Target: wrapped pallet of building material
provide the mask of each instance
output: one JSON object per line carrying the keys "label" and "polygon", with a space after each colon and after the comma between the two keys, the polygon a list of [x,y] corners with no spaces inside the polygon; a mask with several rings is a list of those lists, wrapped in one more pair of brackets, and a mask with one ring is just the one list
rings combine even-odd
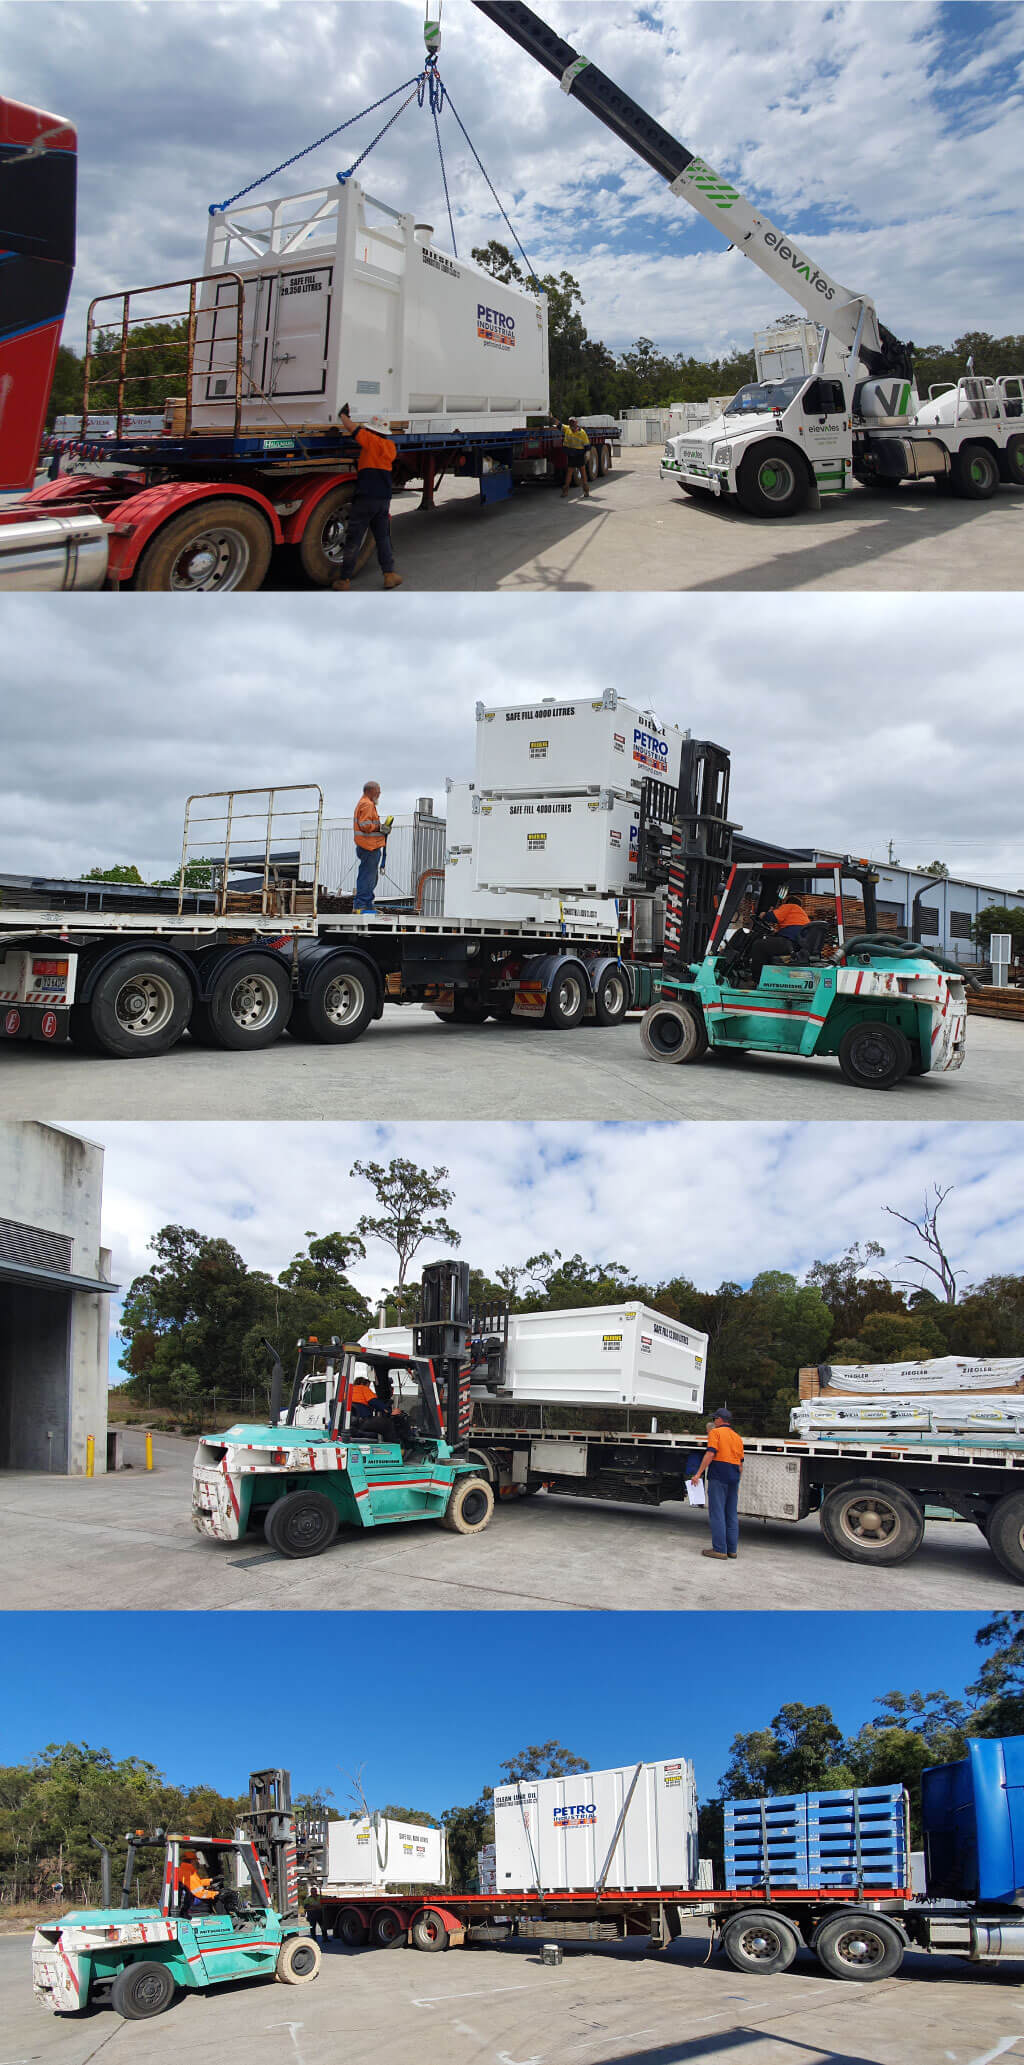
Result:
{"label": "wrapped pallet of building material", "polygon": [[507,796],[599,789],[638,793],[641,779],[652,775],[671,784],[678,784],[681,748],[685,733],[674,726],[665,726],[650,712],[621,698],[613,687],[596,697],[545,698],[534,704],[501,705],[478,702],[474,779],[477,789]]}
{"label": "wrapped pallet of building material", "polygon": [[496,1892],[622,1890],[693,1887],[697,1883],[697,1802],[693,1764],[685,1757],[497,1787],[494,1793]]}
{"label": "wrapped pallet of building material", "polygon": [[805,1438],[846,1431],[852,1434],[933,1434],[938,1440],[947,1435],[988,1434],[1016,1439],[1024,1437],[1024,1398],[1020,1394],[982,1395],[968,1393],[957,1397],[897,1397],[837,1400],[824,1397],[804,1402],[790,1412],[790,1433]]}
{"label": "wrapped pallet of building material", "polygon": [[207,276],[197,320],[192,399],[193,428],[231,431],[236,392],[238,279],[242,282],[241,426],[264,431],[270,441],[291,427],[330,428],[347,405],[357,419],[429,434],[525,428],[526,416],[549,409],[546,299],[500,283],[475,265],[434,248],[431,228],[369,196],[355,179],[313,192],[234,205],[211,215],[204,269]]}
{"label": "wrapped pallet of building material", "polygon": [[1024,1394],[1024,1358],[996,1358],[974,1359],[950,1356],[917,1362],[862,1365],[819,1365],[817,1371],[819,1389],[836,1394],[940,1394],[973,1391],[1007,1392],[1019,1386]]}
{"label": "wrapped pallet of building material", "polygon": [[446,1870],[446,1844],[444,1830],[378,1817],[327,1823],[325,1882],[329,1887],[382,1889],[406,1885],[444,1886]]}

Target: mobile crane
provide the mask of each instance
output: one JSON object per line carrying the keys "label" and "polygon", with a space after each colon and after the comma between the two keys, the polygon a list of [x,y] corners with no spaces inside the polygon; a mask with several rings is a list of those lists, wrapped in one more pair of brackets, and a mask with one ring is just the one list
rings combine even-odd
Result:
{"label": "mobile crane", "polygon": [[914,383],[913,344],[903,342],[881,323],[873,300],[835,280],[723,176],[668,133],[620,87],[519,0],[474,0],[474,4],[648,165],[737,249],[805,309],[822,330],[818,361],[810,374],[744,386],[719,418],[668,440],[660,474],[686,492],[734,496],[749,514],[785,517],[849,490],[853,481],[883,492],[925,475],[968,499],[987,499],[1002,481],[1024,486],[1024,375],[963,379],[946,392],[934,387],[922,405]]}

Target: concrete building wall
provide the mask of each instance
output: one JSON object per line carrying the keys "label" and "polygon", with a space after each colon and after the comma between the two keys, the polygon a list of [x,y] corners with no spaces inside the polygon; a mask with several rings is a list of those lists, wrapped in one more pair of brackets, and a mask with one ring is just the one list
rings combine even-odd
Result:
{"label": "concrete building wall", "polygon": [[[0,1281],[0,1467],[63,1471],[79,1475],[85,1470],[87,1436],[95,1438],[95,1470],[105,1471],[108,1387],[109,1293]],[[103,1149],[66,1130],[33,1121],[8,1121],[0,1129],[0,1220],[70,1242],[70,1252],[55,1265],[75,1276],[102,1282],[110,1278],[110,1254],[101,1244]],[[19,1235],[8,1230],[0,1252],[9,1254]]]}

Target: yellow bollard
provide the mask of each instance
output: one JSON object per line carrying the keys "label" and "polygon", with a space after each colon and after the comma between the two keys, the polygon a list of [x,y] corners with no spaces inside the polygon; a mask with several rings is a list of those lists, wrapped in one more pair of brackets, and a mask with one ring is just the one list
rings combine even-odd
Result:
{"label": "yellow bollard", "polygon": [[146,1471],[152,1471],[154,1466],[153,1459],[153,1440],[151,1431],[147,1431],[145,1439],[145,1467]]}
{"label": "yellow bollard", "polygon": [[86,1443],[86,1466],[85,1473],[88,1478],[94,1477],[95,1455],[95,1439],[94,1435],[88,1435]]}

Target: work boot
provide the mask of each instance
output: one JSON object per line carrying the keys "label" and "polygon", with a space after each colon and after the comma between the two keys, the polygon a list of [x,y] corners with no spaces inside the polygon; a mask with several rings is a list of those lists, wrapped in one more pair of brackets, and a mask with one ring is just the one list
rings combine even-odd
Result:
{"label": "work boot", "polygon": [[393,589],[403,584],[403,577],[393,570],[392,572],[385,573],[383,580],[383,585],[385,589]]}
{"label": "work boot", "polygon": [[350,580],[338,577],[331,581],[330,586],[333,591],[347,591],[351,589],[351,584]]}
{"label": "work boot", "polygon": [[728,1560],[737,1560],[738,1552],[728,1552]]}
{"label": "work boot", "polygon": [[718,1552],[711,1549],[706,1549],[700,1553],[704,1558],[708,1558],[716,1560],[729,1560],[724,1552]]}

